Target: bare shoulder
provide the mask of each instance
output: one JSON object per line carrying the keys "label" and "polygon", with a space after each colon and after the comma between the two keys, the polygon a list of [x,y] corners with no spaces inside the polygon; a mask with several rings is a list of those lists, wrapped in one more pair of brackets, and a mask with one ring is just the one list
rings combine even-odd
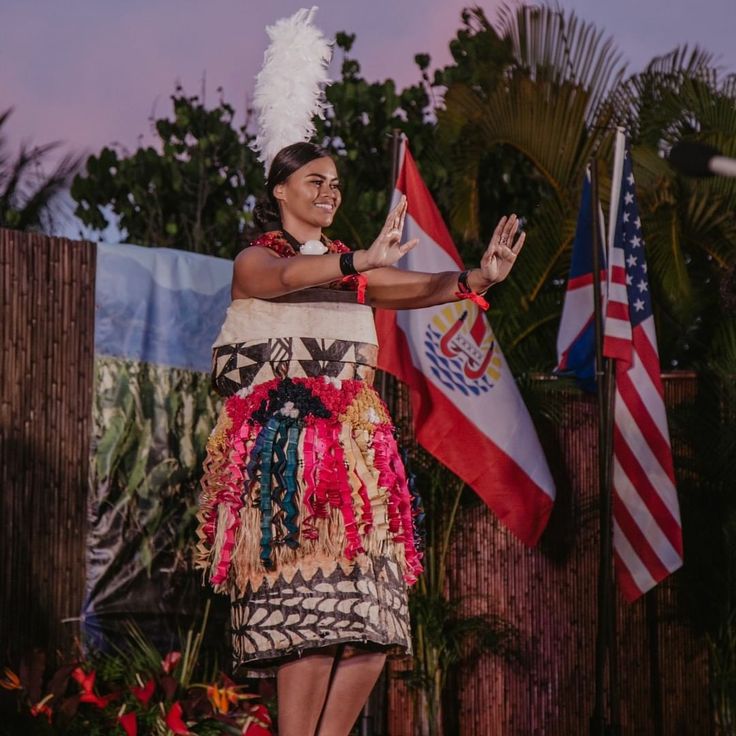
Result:
{"label": "bare shoulder", "polygon": [[281,260],[280,256],[272,250],[265,247],[249,246],[240,252],[234,259],[232,294],[232,298],[244,298],[250,296],[254,293],[254,285],[263,278],[264,273],[274,265],[274,263]]}
{"label": "bare shoulder", "polygon": [[272,250],[265,247],[249,246],[240,252],[234,259],[234,268],[236,273],[240,272],[244,269],[252,269],[261,266],[268,266],[276,260],[280,260],[280,256]]}

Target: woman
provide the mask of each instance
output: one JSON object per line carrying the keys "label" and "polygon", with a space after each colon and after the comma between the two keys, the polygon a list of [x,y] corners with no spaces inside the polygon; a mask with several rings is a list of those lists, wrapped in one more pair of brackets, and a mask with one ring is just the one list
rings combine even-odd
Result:
{"label": "woman", "polygon": [[322,230],[332,224],[341,199],[337,169],[327,151],[308,142],[282,148],[271,164],[266,188],[270,206],[256,212],[261,222],[277,223],[235,259],[231,306],[214,348],[214,380],[219,392],[228,397],[208,447],[200,514],[199,565],[208,571],[212,586],[231,596],[234,659],[237,666],[277,668],[280,736],[345,736],[349,732],[382,669],[387,650],[411,651],[406,590],[422,570],[415,543],[410,497],[387,410],[371,386],[378,351],[371,306],[398,309],[426,307],[480,294],[507,276],[525,240],[515,216],[500,220],[479,268],[464,272],[430,273],[406,272],[392,266],[418,242],[400,243],[408,203],[404,197],[392,211],[371,248],[353,253],[338,241],[327,240]]}

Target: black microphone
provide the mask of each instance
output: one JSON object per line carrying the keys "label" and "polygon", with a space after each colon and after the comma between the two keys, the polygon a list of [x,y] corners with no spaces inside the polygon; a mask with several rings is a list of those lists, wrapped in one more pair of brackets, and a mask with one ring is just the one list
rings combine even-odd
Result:
{"label": "black microphone", "polygon": [[668,159],[674,168],[682,174],[694,177],[709,177],[715,175],[729,177],[736,177],[736,159],[725,157],[714,147],[706,144],[693,142],[678,142],[671,150]]}

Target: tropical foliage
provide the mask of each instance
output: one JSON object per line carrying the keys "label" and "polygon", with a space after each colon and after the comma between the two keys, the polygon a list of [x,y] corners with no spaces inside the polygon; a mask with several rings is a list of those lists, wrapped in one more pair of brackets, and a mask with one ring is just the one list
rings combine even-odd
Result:
{"label": "tropical foliage", "polygon": [[163,537],[183,558],[191,543],[197,490],[208,437],[219,407],[211,390],[209,376],[189,371],[130,360],[98,357],[96,361],[96,389],[93,411],[93,454],[91,487],[105,496],[96,498],[96,507],[124,509],[140,546],[139,552],[143,567],[150,567],[157,540]]}
{"label": "tropical foliage", "polygon": [[651,63],[643,73],[625,80],[625,67],[611,40],[573,14],[547,7],[525,7],[501,12],[497,31],[478,8],[467,13],[475,35],[495,33],[511,49],[511,59],[498,68],[499,57],[478,61],[476,75],[487,84],[451,80],[438,119],[438,136],[446,148],[454,197],[450,210],[454,231],[472,236],[480,230],[481,163],[487,153],[511,147],[525,159],[542,183],[543,195],[532,211],[520,213],[526,216],[529,244],[507,284],[494,293],[493,325],[516,372],[553,367],[554,343],[568,267],[580,189],[586,165],[594,156],[598,163],[605,209],[608,194],[612,136],[616,124],[626,125],[632,137],[635,170],[651,272],[663,362],[670,366],[689,367],[706,346],[718,313],[717,284],[735,255],[733,189],[731,183],[688,181],[677,175],[660,156],[667,147],[682,138],[710,141],[729,154],[736,142],[734,80],[720,80],[706,53],[681,49]]}
{"label": "tropical foliage", "polygon": [[400,92],[392,79],[370,83],[361,76],[359,62],[349,56],[355,36],[339,32],[335,43],[342,53],[341,78],[327,89],[328,112],[324,120],[317,120],[317,137],[335,152],[343,185],[343,202],[333,225],[335,233],[355,247],[369,247],[377,233],[377,218],[388,211],[392,169],[392,138],[394,131],[403,132],[423,154],[427,168],[435,179],[441,174],[432,155],[431,142],[434,126],[427,118],[432,106],[426,88],[419,83]]}
{"label": "tropical foliage", "polygon": [[43,681],[43,659],[36,656],[31,666],[25,666],[19,675],[6,667],[0,682],[0,688],[16,700],[16,715],[0,726],[0,733],[35,735],[45,734],[62,736],[104,736],[112,732],[134,736],[138,734],[214,736],[218,734],[237,734],[241,736],[270,736],[271,718],[266,707],[256,702],[257,696],[249,693],[215,668],[201,656],[207,617],[206,611],[199,630],[192,629],[186,634],[184,651],[171,651],[163,656],[142,634],[134,624],[129,624],[127,643],[114,654],[85,656],[81,651],[70,663],[58,669],[47,682]]}
{"label": "tropical foliage", "polygon": [[[736,495],[734,486],[732,460],[736,449],[736,310],[714,331],[711,352],[700,366],[701,380],[697,396],[672,417],[675,436],[688,450],[680,459],[679,490],[684,528],[686,563],[681,573],[680,597],[687,619],[695,629],[706,637],[711,655],[711,692],[718,735],[732,733],[736,727]],[[736,299],[735,283],[730,279],[731,300]]]}
{"label": "tropical foliage", "polygon": [[11,154],[4,138],[3,131],[12,113],[12,108],[0,113],[0,227],[52,233],[64,213],[58,196],[66,191],[81,162],[79,157],[68,154],[61,157],[48,175],[44,172],[44,167],[50,156],[55,155],[60,144],[54,143],[37,146],[22,144],[16,155]]}
{"label": "tropical foliage", "polygon": [[210,110],[197,96],[187,97],[179,87],[172,97],[174,119],[164,118],[153,121],[155,145],[140,148],[133,153],[108,147],[86,161],[86,171],[75,178],[71,192],[77,203],[76,214],[85,225],[100,232],[113,222],[125,232],[128,242],[159,247],[170,247],[233,258],[244,244],[251,219],[247,198],[262,191],[262,173],[255,155],[248,145],[251,139],[244,126],[233,128],[234,108],[223,101]]}

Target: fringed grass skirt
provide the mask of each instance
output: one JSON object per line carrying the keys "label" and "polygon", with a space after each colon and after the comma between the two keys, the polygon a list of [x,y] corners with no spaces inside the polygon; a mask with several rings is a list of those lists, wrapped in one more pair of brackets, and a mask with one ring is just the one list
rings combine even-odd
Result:
{"label": "fringed grass skirt", "polygon": [[231,595],[234,658],[237,665],[261,661],[269,664],[321,646],[349,643],[410,649],[406,587],[422,572],[413,523],[415,511],[388,412],[373,388],[361,380],[320,377],[274,379],[227,398],[218,423],[209,441],[200,507],[196,565],[205,571],[214,590]]}

